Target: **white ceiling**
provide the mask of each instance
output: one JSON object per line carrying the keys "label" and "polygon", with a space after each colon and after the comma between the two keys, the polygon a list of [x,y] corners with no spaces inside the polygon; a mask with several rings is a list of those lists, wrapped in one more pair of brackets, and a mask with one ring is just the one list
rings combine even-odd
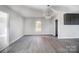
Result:
{"label": "white ceiling", "polygon": [[[7,7],[9,7],[18,13],[25,17],[38,17],[43,16],[44,13],[47,8],[47,5],[10,5]],[[58,11],[63,11],[69,13],[79,13],[79,5],[51,5],[51,7],[49,7],[53,10]]]}
{"label": "white ceiling", "polygon": [[61,11],[69,13],[79,13],[79,5],[56,5],[52,6],[53,9],[57,11]]}
{"label": "white ceiling", "polygon": [[[47,7],[46,5],[28,5],[28,7],[32,8],[37,10],[44,11],[48,8]],[[27,8],[27,5],[23,5],[26,6]]]}
{"label": "white ceiling", "polygon": [[[79,13],[79,5],[50,5],[51,7],[50,8],[54,9],[52,10],[61,11],[68,12],[72,13],[77,12]],[[44,11],[46,10],[48,6],[46,5],[30,5],[30,7]]]}
{"label": "white ceiling", "polygon": [[42,11],[39,9],[31,7],[26,5],[27,6],[21,5],[10,5],[7,7],[9,7],[13,10],[20,14],[21,15],[25,17],[41,17],[43,15],[43,11]]}

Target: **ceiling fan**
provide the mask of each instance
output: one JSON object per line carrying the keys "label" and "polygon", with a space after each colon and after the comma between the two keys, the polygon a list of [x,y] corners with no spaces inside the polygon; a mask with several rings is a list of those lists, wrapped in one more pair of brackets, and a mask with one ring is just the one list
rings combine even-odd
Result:
{"label": "ceiling fan", "polygon": [[53,10],[51,5],[47,5],[47,7],[44,13],[45,20],[46,19],[51,19],[55,17],[55,11]]}

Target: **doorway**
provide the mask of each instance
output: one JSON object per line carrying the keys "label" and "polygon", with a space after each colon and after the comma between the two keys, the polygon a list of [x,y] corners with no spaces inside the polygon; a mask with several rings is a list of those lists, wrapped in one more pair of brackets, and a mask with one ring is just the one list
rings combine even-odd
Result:
{"label": "doorway", "polygon": [[58,20],[56,18],[55,23],[55,36],[58,37]]}

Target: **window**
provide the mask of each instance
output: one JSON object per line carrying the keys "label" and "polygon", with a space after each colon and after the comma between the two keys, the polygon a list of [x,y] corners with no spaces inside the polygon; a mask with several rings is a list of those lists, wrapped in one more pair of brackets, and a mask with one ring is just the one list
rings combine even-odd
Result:
{"label": "window", "polygon": [[35,26],[36,33],[37,32],[41,32],[42,28],[42,26],[40,25],[42,25],[41,21],[36,21]]}
{"label": "window", "polygon": [[67,25],[79,25],[79,14],[65,14],[64,17],[64,24]]}

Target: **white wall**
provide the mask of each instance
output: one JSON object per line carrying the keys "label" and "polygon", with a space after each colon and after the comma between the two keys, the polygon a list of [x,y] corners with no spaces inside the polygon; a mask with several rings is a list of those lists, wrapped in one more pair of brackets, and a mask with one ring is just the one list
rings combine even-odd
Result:
{"label": "white wall", "polygon": [[10,21],[10,40],[9,41],[10,43],[18,39],[23,36],[23,18],[14,12],[13,11],[10,15],[10,19],[9,17]]}
{"label": "white wall", "polygon": [[[47,34],[45,35],[50,34],[54,34],[54,22],[53,21],[55,20],[51,20],[41,19],[36,18],[38,19],[25,19],[24,22],[24,34],[27,35],[34,35]],[[36,32],[35,29],[35,22],[37,21],[41,21],[42,23],[42,31],[40,32]]]}
{"label": "white wall", "polygon": [[63,18],[64,12],[59,12],[58,15],[58,38],[61,39],[67,39],[72,38],[70,39],[74,38],[72,39],[76,38],[79,38],[79,25],[64,25],[64,16]]}
{"label": "white wall", "polygon": [[0,49],[1,51],[4,47],[8,46],[9,42],[8,31],[8,14],[4,12],[0,11]]}
{"label": "white wall", "polygon": [[[9,19],[7,20],[9,20],[7,29],[8,27],[9,31],[9,33],[8,31],[9,35],[9,43],[11,43],[18,39],[22,36],[23,36],[23,18],[18,14],[17,13],[6,6],[0,6],[0,11],[7,13],[9,15]],[[7,45],[2,43],[6,42],[5,41],[3,37],[0,37],[0,50],[5,48],[6,46],[7,48]],[[2,32],[1,30],[0,33]]]}

